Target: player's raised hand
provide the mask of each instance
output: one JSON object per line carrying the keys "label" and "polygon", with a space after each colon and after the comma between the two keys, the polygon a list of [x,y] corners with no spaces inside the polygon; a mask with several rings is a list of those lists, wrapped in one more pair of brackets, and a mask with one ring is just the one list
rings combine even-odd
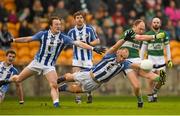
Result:
{"label": "player's raised hand", "polygon": [[170,59],[168,62],[168,68],[172,68],[173,67],[173,63]]}
{"label": "player's raised hand", "polygon": [[105,53],[106,49],[107,48],[101,46],[99,47],[94,47],[93,50],[94,51],[99,54]]}
{"label": "player's raised hand", "polygon": [[125,35],[124,40],[126,41],[134,39],[135,35],[135,32],[133,30],[130,30],[126,31],[124,35]]}
{"label": "player's raised hand", "polygon": [[165,38],[165,33],[163,32],[161,32],[155,35],[155,39],[161,39]]}

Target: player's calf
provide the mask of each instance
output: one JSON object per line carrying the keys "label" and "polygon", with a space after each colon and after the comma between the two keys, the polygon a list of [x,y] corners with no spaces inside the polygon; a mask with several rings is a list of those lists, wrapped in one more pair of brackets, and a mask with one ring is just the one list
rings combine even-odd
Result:
{"label": "player's calf", "polygon": [[87,95],[87,103],[92,103],[92,97],[91,92],[88,92]]}
{"label": "player's calf", "polygon": [[164,85],[166,81],[166,72],[164,70],[160,70],[160,81],[161,85]]}

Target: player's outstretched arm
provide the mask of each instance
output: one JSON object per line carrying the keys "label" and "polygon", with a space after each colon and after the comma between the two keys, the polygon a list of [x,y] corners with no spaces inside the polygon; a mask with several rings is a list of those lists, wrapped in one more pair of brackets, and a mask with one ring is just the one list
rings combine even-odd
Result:
{"label": "player's outstretched arm", "polygon": [[90,46],[95,46],[100,44],[100,40],[98,39],[96,39],[88,44],[92,45]]}
{"label": "player's outstretched arm", "polygon": [[30,42],[33,40],[32,37],[33,36],[29,36],[27,37],[22,37],[14,39],[13,38],[13,42],[19,43],[23,43]]}
{"label": "player's outstretched arm", "polygon": [[133,62],[130,66],[130,68],[134,69],[138,69],[139,71],[140,67],[140,64],[134,63]]}
{"label": "player's outstretched arm", "polygon": [[122,44],[126,41],[122,39],[120,40],[107,51],[106,54],[111,54],[116,52],[120,47],[121,45],[122,47]]}
{"label": "player's outstretched arm", "polygon": [[135,36],[135,40],[144,41],[146,41],[156,39],[163,39],[165,37],[165,33],[164,32],[160,32],[160,33],[153,35],[140,35],[136,34]]}
{"label": "player's outstretched arm", "polygon": [[122,45],[125,41],[132,40],[134,39],[134,35],[135,35],[134,31],[130,30],[129,30],[127,31],[126,31],[120,40],[105,53],[107,54],[111,54],[116,52]]}
{"label": "player's outstretched arm", "polygon": [[73,44],[77,46],[82,48],[87,49],[94,51],[99,54],[101,54],[105,52],[105,48],[101,47],[97,48],[99,47],[93,47],[87,44],[80,41],[74,41]]}

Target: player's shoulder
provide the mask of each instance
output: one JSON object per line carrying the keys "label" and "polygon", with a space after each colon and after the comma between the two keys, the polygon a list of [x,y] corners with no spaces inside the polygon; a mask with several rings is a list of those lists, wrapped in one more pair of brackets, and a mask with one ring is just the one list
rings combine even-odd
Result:
{"label": "player's shoulder", "polygon": [[18,73],[18,72],[17,68],[12,65],[11,70],[13,71],[11,72],[17,73]]}
{"label": "player's shoulder", "polygon": [[131,63],[132,65],[132,62],[126,59],[127,60],[125,60],[121,63],[124,64],[127,68]]}
{"label": "player's shoulder", "polygon": [[152,30],[148,30],[150,31],[145,32],[145,34],[150,35],[152,35],[156,33]]}
{"label": "player's shoulder", "polygon": [[89,30],[93,30],[94,32],[94,27],[92,25],[86,24],[86,28]]}
{"label": "player's shoulder", "polygon": [[166,33],[166,31],[161,29],[160,28],[160,32],[162,32]]}
{"label": "player's shoulder", "polygon": [[63,32],[61,32],[59,37],[63,39],[66,39],[71,37],[69,36]]}
{"label": "player's shoulder", "polygon": [[73,33],[75,31],[75,27],[74,27],[70,29],[69,28],[68,34],[71,33]]}
{"label": "player's shoulder", "polygon": [[48,30],[42,30],[37,33],[44,35],[43,34],[49,33],[48,32]]}

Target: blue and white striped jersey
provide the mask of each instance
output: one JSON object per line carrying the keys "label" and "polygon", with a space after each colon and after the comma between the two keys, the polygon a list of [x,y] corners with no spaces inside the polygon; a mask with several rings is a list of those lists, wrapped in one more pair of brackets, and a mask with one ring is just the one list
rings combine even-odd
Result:
{"label": "blue and white striped jersey", "polygon": [[67,36],[64,34],[60,32],[58,34],[54,35],[53,35],[49,29],[49,31],[45,30],[47,31],[41,31],[32,36],[33,40],[37,40],[40,41],[40,47],[38,52],[35,57],[35,61],[36,60],[40,63],[47,66],[51,66],[55,65],[57,59],[59,55],[63,49],[66,45],[72,45],[73,43],[72,39],[68,36]]}
{"label": "blue and white striped jersey", "polygon": [[[91,26],[83,24],[85,25],[81,28],[83,29],[78,29],[76,26],[69,31],[68,34],[73,40],[74,41],[79,40],[88,44],[96,39],[97,39],[97,35],[93,28]],[[73,59],[75,60],[79,60],[83,61],[92,60],[92,51],[90,50],[85,49],[75,46],[73,46]]]}
{"label": "blue and white striped jersey", "polygon": [[[4,62],[0,62],[0,80],[6,80],[10,79],[11,76],[14,75],[18,74],[18,71],[17,70],[13,65],[7,66],[4,65]],[[4,84],[6,85],[2,85],[0,88],[0,91],[5,92],[3,93],[7,92],[8,88],[9,88],[9,84]]]}
{"label": "blue and white striped jersey", "polygon": [[106,82],[110,80],[112,78],[118,74],[122,71],[129,68],[131,64],[131,62],[127,60],[118,63],[116,60],[116,54],[107,54],[101,61],[92,68],[91,69],[94,75],[95,79],[99,82]]}

